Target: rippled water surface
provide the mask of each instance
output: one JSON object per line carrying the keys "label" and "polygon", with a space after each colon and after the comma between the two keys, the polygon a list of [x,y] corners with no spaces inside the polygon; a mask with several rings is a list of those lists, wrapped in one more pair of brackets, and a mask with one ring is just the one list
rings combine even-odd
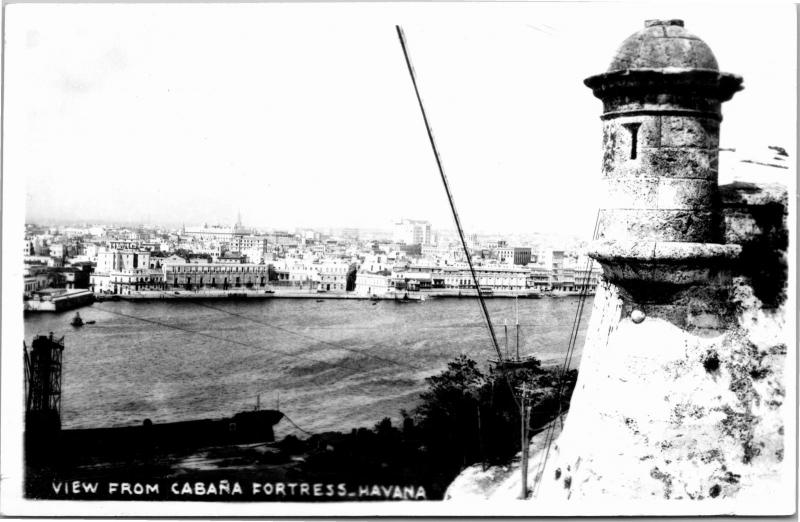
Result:
{"label": "rippled water surface", "polygon": [[[144,418],[160,421],[224,417],[255,406],[258,393],[263,408],[279,406],[294,421],[307,430],[346,430],[359,426],[371,426],[386,416],[398,419],[400,409],[412,410],[425,387],[424,378],[442,370],[457,354],[464,353],[477,360],[483,368],[494,353],[476,299],[432,299],[422,303],[398,304],[390,301],[273,299],[260,301],[132,302],[103,302],[79,310],[83,318],[97,323],[77,329],[68,325],[75,312],[31,314],[25,317],[26,342],[37,334],[51,332],[65,336],[62,415],[65,428],[139,424]],[[519,299],[522,354],[534,354],[546,362],[563,358],[579,299],[567,298]],[[489,299],[487,303],[504,350],[503,320],[514,323],[514,299]],[[572,366],[578,365],[592,299],[587,301]],[[284,421],[276,429],[279,436],[292,430]],[[509,327],[510,349],[514,352],[514,330]]]}

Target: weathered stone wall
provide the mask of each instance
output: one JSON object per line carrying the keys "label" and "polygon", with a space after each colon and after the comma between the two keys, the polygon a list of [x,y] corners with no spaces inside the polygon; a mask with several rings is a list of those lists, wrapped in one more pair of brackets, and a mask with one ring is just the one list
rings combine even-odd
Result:
{"label": "weathered stone wall", "polygon": [[719,238],[719,223],[716,216],[719,125],[718,116],[708,112],[690,116],[661,110],[655,110],[627,117],[626,112],[614,112],[603,121],[604,149],[602,172],[607,191],[606,203],[601,211],[599,234],[600,239],[629,239],[644,238],[655,241],[718,242]]}
{"label": "weathered stone wall", "polygon": [[[585,347],[579,380],[564,431],[557,441],[546,468],[538,498],[582,499],[597,502],[614,497],[627,501],[647,498],[684,499],[723,498],[763,491],[765,484],[779,482],[784,447],[782,407],[785,395],[783,377],[786,348],[778,335],[770,339],[754,338],[743,325],[711,339],[696,336],[663,319],[648,317],[639,325],[633,322],[613,288],[607,288],[596,304],[602,319],[595,324],[609,324],[605,329],[593,329]],[[739,280],[736,299],[743,312],[756,313],[758,305],[749,286]],[[777,333],[782,328],[781,314],[760,317],[762,324]],[[610,319],[621,317],[615,325]]]}
{"label": "weathered stone wall", "polygon": [[[740,184],[723,187],[724,237],[742,244],[745,252],[756,248],[760,259],[784,260],[784,269],[764,274],[753,261],[736,264],[729,285],[693,287],[669,302],[649,306],[626,299],[617,286],[605,281],[597,294],[582,359],[579,378],[563,432],[554,445],[536,499],[599,502],[615,498],[627,501],[651,498],[743,500],[760,498],[782,488],[791,477],[784,462],[786,340],[784,300],[787,274],[785,268],[787,197],[785,187]],[[646,317],[639,325],[631,319],[633,309],[644,311]],[[727,322],[718,324],[719,308],[726,308]],[[704,333],[703,320],[713,321]],[[710,287],[722,295],[707,294]]]}

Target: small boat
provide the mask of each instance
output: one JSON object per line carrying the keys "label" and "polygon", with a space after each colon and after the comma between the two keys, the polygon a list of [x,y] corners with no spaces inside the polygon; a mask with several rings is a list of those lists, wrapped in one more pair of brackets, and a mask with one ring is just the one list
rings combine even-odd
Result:
{"label": "small boat", "polygon": [[324,302],[324,299],[316,299],[316,302],[319,303]]}
{"label": "small boat", "polygon": [[90,325],[94,324],[97,322],[94,320],[88,320],[90,321],[85,321],[85,323],[83,324]]}
{"label": "small boat", "polygon": [[76,313],[70,324],[74,327],[80,327],[84,325],[84,323],[82,319],[79,314],[80,313]]}

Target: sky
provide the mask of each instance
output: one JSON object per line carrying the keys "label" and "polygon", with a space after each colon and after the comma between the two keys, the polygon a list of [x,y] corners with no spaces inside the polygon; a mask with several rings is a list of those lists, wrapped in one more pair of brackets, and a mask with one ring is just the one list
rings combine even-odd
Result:
{"label": "sky", "polygon": [[726,5],[575,3],[316,4],[10,4],[6,6],[4,161],[6,210],[23,212],[27,221],[186,223],[232,224],[240,211],[244,225],[268,228],[321,227],[389,228],[397,218],[429,219],[435,228],[451,228],[452,218],[394,27],[403,26],[424,102],[461,219],[468,232],[536,232],[590,235],[599,203],[601,150],[601,104],[582,83],[584,78],[605,71],[618,45],[650,18],[677,18],[712,47],[722,70],[743,75],[745,89],[723,106],[721,147],[784,146],[794,158],[796,73],[795,12],[793,5]]}

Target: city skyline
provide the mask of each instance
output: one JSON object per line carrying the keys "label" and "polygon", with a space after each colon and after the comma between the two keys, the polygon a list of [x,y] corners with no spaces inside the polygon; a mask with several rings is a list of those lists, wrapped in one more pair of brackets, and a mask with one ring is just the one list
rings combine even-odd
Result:
{"label": "city skyline", "polygon": [[[792,34],[782,6],[726,9],[726,24],[748,25],[751,38],[743,39],[719,25],[717,7],[591,7],[519,5],[505,7],[522,19],[495,15],[478,28],[468,23],[481,19],[481,9],[447,5],[429,9],[391,6],[379,13],[361,8],[360,25],[346,21],[352,5],[312,11],[299,5],[203,6],[187,21],[180,6],[127,6],[112,10],[99,6],[10,6],[7,56],[5,174],[23,183],[26,221],[91,221],[177,223],[229,222],[239,209],[255,227],[388,227],[400,216],[426,215],[435,229],[452,228],[452,220],[392,24],[403,22],[422,93],[466,232],[493,230],[514,233],[535,230],[590,236],[600,184],[599,104],[581,80],[604,69],[621,33],[638,31],[646,17],[684,17],[688,31],[702,35],[716,51],[722,69],[745,76],[745,90],[725,109],[726,125],[721,147],[780,144],[794,157],[794,110],[784,110],[794,88],[794,62],[768,39],[774,34]],[[612,16],[598,25],[586,13]],[[457,13],[465,18],[459,25],[444,23]]]}

